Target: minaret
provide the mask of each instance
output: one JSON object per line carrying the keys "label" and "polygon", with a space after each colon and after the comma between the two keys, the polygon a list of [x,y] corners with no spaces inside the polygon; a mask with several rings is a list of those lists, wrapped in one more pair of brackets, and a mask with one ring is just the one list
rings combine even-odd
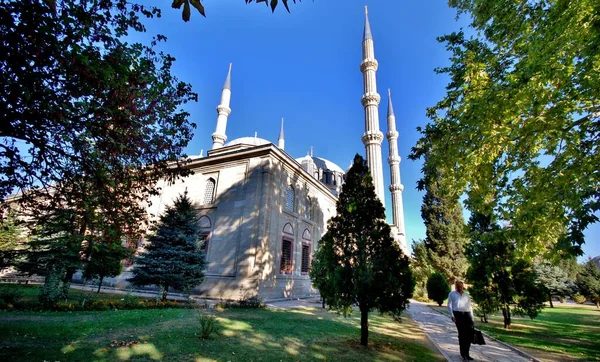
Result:
{"label": "minaret", "polygon": [[231,96],[231,69],[232,65],[230,62],[228,73],[222,91],[221,99],[220,103],[217,107],[218,116],[216,130],[212,135],[213,143],[212,149],[217,149],[223,146],[227,138],[226,133],[227,119],[231,112],[231,109],[229,108]]}
{"label": "minaret", "polygon": [[398,152],[398,133],[396,129],[396,124],[390,91],[388,88],[388,104],[387,119],[388,131],[387,136],[389,147],[389,153],[388,162],[390,166],[391,183],[389,189],[391,193],[392,201],[393,224],[396,228],[397,232],[395,239],[399,242],[402,249],[405,253],[408,251],[406,243],[402,195],[403,187],[400,176],[400,163],[401,159]]}
{"label": "minaret", "polygon": [[282,118],[281,121],[281,126],[278,141],[278,147],[282,150],[284,150],[285,143],[284,136],[284,118]]}
{"label": "minaret", "polygon": [[377,92],[376,81],[376,72],[378,67],[378,63],[374,55],[374,45],[369,23],[367,7],[365,5],[365,23],[362,46],[363,59],[361,64],[360,69],[363,74],[364,93],[362,97],[361,102],[365,110],[365,132],[362,137],[363,144],[365,145],[366,151],[367,164],[371,173],[376,194],[385,208],[384,184],[383,180],[382,157],[381,144],[383,139],[383,135],[379,128],[379,118],[378,107],[380,100],[380,96]]}

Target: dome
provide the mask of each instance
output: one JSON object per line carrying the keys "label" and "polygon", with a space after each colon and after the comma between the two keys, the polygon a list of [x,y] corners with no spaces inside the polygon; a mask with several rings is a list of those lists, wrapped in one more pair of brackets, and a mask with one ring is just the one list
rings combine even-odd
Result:
{"label": "dome", "polygon": [[[345,173],[343,169],[331,161],[323,158],[313,156],[312,159],[317,168],[341,173]],[[297,162],[302,163],[302,161],[307,160],[311,158],[312,157],[308,155],[303,157],[296,159]]]}
{"label": "dome", "polygon": [[265,145],[266,144],[270,144],[271,142],[267,140],[261,138],[255,137],[242,137],[233,140],[225,144],[225,146],[228,146],[240,144],[255,146]]}

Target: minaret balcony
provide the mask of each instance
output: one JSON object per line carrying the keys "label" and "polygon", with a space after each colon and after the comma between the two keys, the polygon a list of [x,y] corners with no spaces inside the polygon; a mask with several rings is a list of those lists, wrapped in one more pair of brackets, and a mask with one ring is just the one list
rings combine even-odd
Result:
{"label": "minaret balcony", "polygon": [[362,61],[360,65],[360,71],[363,73],[368,70],[370,70],[377,71],[378,67],[378,61],[375,59],[366,59]]}
{"label": "minaret balcony", "polygon": [[381,144],[383,140],[383,134],[379,131],[374,132],[370,131],[363,133],[362,140],[364,145],[366,146],[374,144],[378,145],[382,145]]}
{"label": "minaret balcony", "polygon": [[372,106],[370,105],[377,106],[380,102],[380,95],[377,93],[366,93],[362,96],[361,101],[363,107]]}
{"label": "minaret balcony", "polygon": [[231,113],[231,109],[228,107],[224,105],[220,105],[216,107],[219,116],[220,115],[229,116]]}
{"label": "minaret balcony", "polygon": [[397,131],[388,131],[387,133],[387,137],[389,140],[396,139],[398,138],[399,134]]}
{"label": "minaret balcony", "polygon": [[401,184],[397,184],[395,185],[390,185],[389,188],[390,192],[393,192],[391,193],[398,191],[402,192],[404,188],[405,187]]}
{"label": "minaret balcony", "polygon": [[401,160],[401,157],[399,156],[389,156],[388,159],[388,163],[391,165],[395,164],[399,164]]}

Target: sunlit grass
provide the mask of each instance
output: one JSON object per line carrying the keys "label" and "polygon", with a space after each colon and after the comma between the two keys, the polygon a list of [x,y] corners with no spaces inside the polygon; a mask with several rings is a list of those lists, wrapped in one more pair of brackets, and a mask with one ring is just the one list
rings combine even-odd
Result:
{"label": "sunlit grass", "polygon": [[360,345],[360,324],[358,312],[347,318],[318,308],[307,310],[228,310],[215,313],[220,332],[207,340],[199,339],[199,328],[195,311],[181,309],[87,312],[0,312],[0,333],[3,337],[0,357],[2,361],[24,360],[41,361],[45,360],[120,361],[303,361],[311,360],[346,361],[444,361],[415,323],[405,317],[401,323],[373,312],[370,316],[370,344],[367,349]]}

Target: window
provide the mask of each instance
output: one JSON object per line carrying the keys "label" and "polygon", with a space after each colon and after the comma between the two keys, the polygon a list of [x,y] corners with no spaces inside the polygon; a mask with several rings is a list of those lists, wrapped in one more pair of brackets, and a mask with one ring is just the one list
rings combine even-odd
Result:
{"label": "window", "polygon": [[205,257],[208,253],[208,251],[212,226],[210,218],[206,216],[202,216],[199,220],[200,227],[201,233],[200,231],[200,236],[198,240],[198,247],[205,253]]}
{"label": "window", "polygon": [[282,240],[282,252],[280,266],[280,274],[292,274],[293,270],[292,256],[293,256],[293,227],[289,223],[284,226]]}
{"label": "window", "polygon": [[305,213],[305,217],[308,219],[312,219],[312,202],[309,196],[306,198]]}
{"label": "window", "polygon": [[209,178],[206,182],[203,203],[205,205],[213,204],[214,202],[215,188],[216,183],[214,179],[213,178]]}
{"label": "window", "polygon": [[295,208],[295,191],[292,185],[288,185],[286,192],[286,202],[285,207],[287,211],[291,211],[293,212]]}
{"label": "window", "polygon": [[305,275],[309,273],[310,267],[310,252],[311,238],[311,234],[309,230],[305,229],[302,236],[302,247],[301,274]]}

